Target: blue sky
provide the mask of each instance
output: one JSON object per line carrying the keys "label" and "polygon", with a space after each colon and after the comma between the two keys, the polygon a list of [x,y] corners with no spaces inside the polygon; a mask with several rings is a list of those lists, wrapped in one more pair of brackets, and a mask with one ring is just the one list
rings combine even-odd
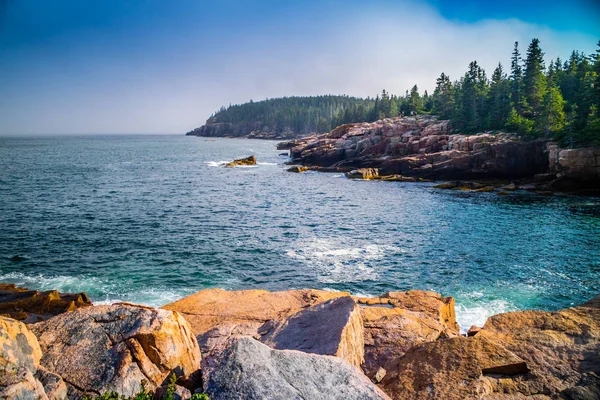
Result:
{"label": "blue sky", "polygon": [[399,95],[416,83],[422,89],[432,89],[437,77],[442,71],[457,79],[474,58],[490,72],[499,61],[507,64],[514,41],[520,41],[523,52],[531,38],[539,37],[547,58],[566,57],[575,49],[592,54],[600,37],[600,5],[592,0],[552,1],[460,1],[441,0],[419,1],[233,1],[162,1],[0,0],[0,134],[78,133],[183,133],[202,124],[211,113],[222,105],[287,95],[346,94],[361,96],[374,95],[384,89]]}

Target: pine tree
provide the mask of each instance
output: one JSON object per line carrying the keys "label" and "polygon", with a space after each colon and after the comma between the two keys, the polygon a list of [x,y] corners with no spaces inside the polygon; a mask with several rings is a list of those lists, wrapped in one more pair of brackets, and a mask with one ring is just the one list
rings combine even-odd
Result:
{"label": "pine tree", "polygon": [[415,84],[410,91],[409,104],[409,108],[410,112],[417,114],[421,111],[423,106],[422,99],[419,93],[417,84],[416,86]]}
{"label": "pine tree", "polygon": [[516,111],[519,113],[522,111],[523,105],[523,73],[521,65],[522,59],[518,47],[518,42],[514,42],[514,48],[511,59],[511,72],[510,76],[511,86],[511,100]]}
{"label": "pine tree", "polygon": [[436,87],[433,96],[433,111],[439,115],[442,118],[448,119],[454,116],[454,98],[453,87],[449,77],[443,73],[436,79]]}
{"label": "pine tree", "polygon": [[551,134],[561,132],[564,127],[565,120],[564,101],[560,91],[557,86],[553,85],[549,87],[544,96],[541,112],[536,124],[538,132],[539,132],[549,138]]}
{"label": "pine tree", "polygon": [[489,127],[492,129],[500,129],[504,128],[510,109],[510,92],[506,75],[503,70],[502,64],[499,63],[492,75],[492,81],[490,86],[489,105]]}
{"label": "pine tree", "polygon": [[539,40],[535,37],[530,44],[527,51],[527,57],[525,61],[525,69],[523,77],[524,96],[527,104],[525,111],[526,115],[531,118],[535,118],[540,114],[546,89],[546,79],[544,73],[544,66],[543,53],[539,45]]}

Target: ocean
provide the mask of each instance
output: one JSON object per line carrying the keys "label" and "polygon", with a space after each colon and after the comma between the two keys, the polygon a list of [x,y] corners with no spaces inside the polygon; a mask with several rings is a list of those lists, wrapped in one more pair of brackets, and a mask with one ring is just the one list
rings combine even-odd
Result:
{"label": "ocean", "polygon": [[[146,135],[142,136],[76,136],[0,138],[0,280],[40,290],[56,289],[66,292],[86,291],[96,304],[124,301],[159,306],[206,288],[287,290],[295,287],[345,291],[358,295],[379,295],[388,291],[429,290],[456,297],[458,321],[464,331],[472,324],[483,324],[488,316],[507,311],[532,308],[554,310],[582,303],[600,293],[600,198],[557,195],[474,193],[433,189],[432,184],[347,180],[342,174],[286,173],[285,157],[272,141]],[[222,168],[219,163],[255,154],[259,165],[250,167]]]}

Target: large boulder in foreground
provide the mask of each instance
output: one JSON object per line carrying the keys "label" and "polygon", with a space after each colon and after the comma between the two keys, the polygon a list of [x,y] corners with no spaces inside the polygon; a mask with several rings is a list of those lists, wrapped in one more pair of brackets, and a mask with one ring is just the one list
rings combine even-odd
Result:
{"label": "large boulder in foreground", "polygon": [[175,372],[183,381],[200,368],[201,356],[199,348],[191,328],[181,315],[175,312],[122,303],[113,305],[90,307],[59,315],[49,320],[32,325],[32,329],[38,339],[43,355],[40,363],[47,369],[61,376],[68,383],[69,397],[78,398],[85,394],[101,394],[107,391],[115,391],[126,396],[130,396],[139,391],[142,380],[147,380],[149,389],[154,389],[164,383],[171,372]]}
{"label": "large boulder in foreground", "polygon": [[244,399],[248,400],[269,399],[275,400],[304,399],[335,399],[352,400],[387,399],[389,398],[374,385],[355,367],[338,357],[316,355],[290,350],[274,350],[249,337],[244,337],[231,340],[223,357],[204,385],[204,390],[212,400],[223,400]]}
{"label": "large boulder in foreground", "polygon": [[75,294],[63,293],[53,290],[42,292],[25,288],[19,287],[13,284],[0,284],[0,315],[8,317],[22,321],[26,323],[34,323],[68,311],[72,311],[78,308],[91,306],[92,304],[85,292]]}
{"label": "large boulder in foreground", "polygon": [[[596,399],[594,392],[600,394],[600,296],[582,305],[554,312],[536,311],[518,311],[491,316],[475,337],[484,337],[503,346],[527,362],[531,372],[527,381],[519,383],[517,390],[525,395],[545,394],[552,398],[585,399]],[[589,393],[587,398],[582,393]]]}
{"label": "large boulder in foreground", "polygon": [[40,399],[61,400],[66,398],[67,392],[66,386],[60,377],[47,371],[40,367],[40,361],[42,353],[35,335],[21,322],[0,316],[0,399]]}
{"label": "large boulder in foreground", "polygon": [[522,376],[529,371],[525,361],[506,349],[481,337],[468,338],[464,337],[456,337],[428,343],[410,350],[401,358],[398,367],[398,374],[390,379],[386,378],[383,383],[388,393],[392,393],[394,399],[418,400],[423,399],[457,400],[470,399],[480,399],[492,392],[490,383],[484,379],[485,375],[503,376],[507,377]]}
{"label": "large boulder in foreground", "polygon": [[343,292],[331,292],[319,290],[294,290],[278,292],[271,292],[264,290],[253,290],[231,291],[219,289],[206,289],[170,304],[163,306],[164,309],[180,312],[190,324],[200,346],[203,356],[202,365],[203,375],[208,375],[224,350],[229,339],[233,337],[244,336],[250,336],[259,340],[278,324],[282,323],[290,316],[304,309],[331,299],[350,295]]}
{"label": "large boulder in foreground", "polygon": [[355,300],[348,296],[330,300],[313,306],[294,314],[262,338],[262,342],[275,349],[288,350],[297,350],[308,353],[337,356],[360,368],[364,360],[364,349],[363,326],[360,309]]}

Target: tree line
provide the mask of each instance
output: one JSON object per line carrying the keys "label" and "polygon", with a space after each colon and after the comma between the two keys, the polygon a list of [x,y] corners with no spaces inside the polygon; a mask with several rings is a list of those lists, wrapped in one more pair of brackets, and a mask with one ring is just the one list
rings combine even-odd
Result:
{"label": "tree line", "polygon": [[324,95],[326,96],[292,97],[286,97],[255,102],[251,100],[247,103],[239,105],[231,105],[221,108],[208,119],[206,123],[224,123],[243,124],[259,122],[274,130],[283,130],[287,128],[298,134],[306,134],[316,132],[328,132],[331,128],[335,117],[344,110],[349,108],[366,109],[371,108],[374,101],[369,98],[365,99],[347,96]]}
{"label": "tree line", "polygon": [[545,66],[544,55],[538,39],[532,39],[523,58],[517,41],[514,45],[509,72],[499,63],[489,79],[483,68],[475,61],[471,62],[466,73],[457,80],[452,81],[444,72],[437,78],[434,92],[430,95],[426,91],[421,96],[416,85],[403,96],[394,96],[385,91],[376,97],[371,106],[366,108],[353,105],[340,111],[333,121],[335,125],[353,122],[368,122],[393,116],[426,113],[435,114],[444,119],[450,119],[453,130],[457,132],[472,133],[494,130],[501,130],[519,133],[528,139],[545,138],[558,140],[567,146],[600,145],[600,44],[595,54],[587,55],[574,50],[566,61],[557,58]]}
{"label": "tree line", "polygon": [[374,98],[362,98],[343,96],[286,97],[223,107],[209,118],[207,123],[226,122],[237,124],[259,122],[276,130],[288,128],[299,134],[327,131],[345,123],[368,122],[399,115],[434,114],[443,119],[450,119],[452,129],[458,133],[476,133],[486,131],[505,131],[518,133],[528,139],[545,138],[561,141],[566,146],[600,145],[600,44],[595,54],[588,55],[575,51],[564,61],[559,58],[552,60],[546,66],[539,39],[532,39],[523,57],[519,48],[519,42],[515,42],[509,70],[499,63],[489,79],[485,70],[475,61],[470,62],[466,73],[455,81],[443,72],[437,79],[433,93],[420,93],[417,84],[400,96],[393,95],[385,90]]}

